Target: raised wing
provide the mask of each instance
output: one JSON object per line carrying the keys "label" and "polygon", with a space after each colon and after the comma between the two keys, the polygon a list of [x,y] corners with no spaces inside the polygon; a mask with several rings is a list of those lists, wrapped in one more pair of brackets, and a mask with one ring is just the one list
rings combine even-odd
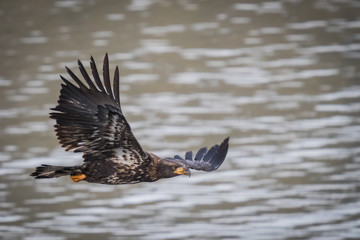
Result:
{"label": "raised wing", "polygon": [[192,151],[188,151],[185,155],[185,159],[184,159],[178,155],[174,155],[174,159],[182,160],[186,162],[190,168],[197,170],[210,172],[215,170],[219,168],[225,159],[226,156],[228,151],[229,146],[228,141],[229,143],[229,137],[226,137],[220,145],[217,144],[213,146],[208,150],[207,151],[207,147],[202,147],[204,148],[199,149],[195,156],[194,157]]}
{"label": "raised wing", "polygon": [[100,79],[94,59],[91,57],[90,64],[94,81],[92,81],[79,59],[78,64],[82,76],[88,86],[85,85],[70,69],[66,67],[68,73],[78,86],[76,86],[62,76],[61,77],[65,84],[62,84],[58,104],[50,114],[50,117],[56,120],[55,130],[61,145],[66,148],[66,151],[83,152],[85,161],[89,161],[95,157],[114,155],[115,149],[121,148],[140,157],[141,161],[145,161],[148,157],[132,133],[130,126],[126,120],[121,110],[119,92],[119,70],[116,66],[113,83],[113,91],[110,80],[108,56],[106,53],[104,60],[103,69],[103,83]]}

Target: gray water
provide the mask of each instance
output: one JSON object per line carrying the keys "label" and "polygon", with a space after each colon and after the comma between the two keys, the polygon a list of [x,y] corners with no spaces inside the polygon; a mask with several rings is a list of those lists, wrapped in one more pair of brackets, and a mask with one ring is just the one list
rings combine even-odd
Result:
{"label": "gray water", "polygon": [[[83,239],[294,239],[360,239],[360,2],[348,0],[285,1],[158,1],[154,0],[114,1],[0,1],[0,8],[0,205],[0,239],[48,240]],[[40,163],[66,165],[81,163],[81,154],[66,153],[58,144],[48,112],[56,104],[61,82],[58,74],[66,76],[65,65],[76,71],[78,57],[87,66],[92,54],[100,67],[105,52],[109,53],[112,70],[119,64],[121,79],[121,98],[123,110],[143,148],[164,157],[215,144],[230,136],[230,148],[227,159],[218,171],[211,173],[193,172],[191,178],[181,177],[150,183],[116,186],[72,182],[69,178],[35,180],[28,176]]]}

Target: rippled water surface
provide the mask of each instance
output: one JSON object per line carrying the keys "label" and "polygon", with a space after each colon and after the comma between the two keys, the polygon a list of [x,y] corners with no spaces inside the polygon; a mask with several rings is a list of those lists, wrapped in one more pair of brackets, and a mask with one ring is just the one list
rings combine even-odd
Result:
{"label": "rippled water surface", "polygon": [[[86,239],[356,239],[360,237],[360,2],[355,0],[277,1],[168,1],[146,0],[122,1],[0,1],[0,8],[0,100],[0,239],[49,240]],[[232,138],[227,160],[218,171],[211,173],[194,172],[191,178],[182,177],[150,183],[116,186],[76,183],[67,178],[34,181],[28,174],[40,163],[67,165],[81,163],[81,154],[66,153],[58,144],[47,112],[56,104],[61,82],[58,74],[66,76],[64,65],[76,71],[78,57],[87,67],[89,58],[92,54],[100,67],[105,52],[109,53],[112,70],[119,64],[121,79],[121,98],[124,112],[142,146],[147,150],[165,157],[217,143],[227,136]]]}

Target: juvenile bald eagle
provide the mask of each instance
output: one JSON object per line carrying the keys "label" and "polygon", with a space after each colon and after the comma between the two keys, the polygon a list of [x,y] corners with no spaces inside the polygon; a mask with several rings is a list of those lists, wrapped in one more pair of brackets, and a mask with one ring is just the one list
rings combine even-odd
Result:
{"label": "juvenile bald eagle", "polygon": [[103,65],[103,83],[100,79],[94,60],[91,56],[90,64],[94,82],[89,76],[82,63],[78,59],[78,65],[82,76],[88,86],[83,83],[70,69],[66,67],[67,72],[78,86],[76,86],[61,75],[63,82],[57,106],[51,110],[50,117],[56,120],[55,130],[60,143],[67,151],[82,152],[84,161],[81,165],[73,166],[63,166],[41,165],[30,175],[38,179],[45,178],[52,178],[69,175],[74,182],[84,180],[91,183],[114,184],[122,184],[154,181],[164,178],[174,177],[180,175],[190,175],[190,169],[210,172],[218,169],[225,159],[228,149],[228,137],[221,144],[212,146],[208,151],[206,147],[201,148],[194,157],[191,151],[185,153],[185,159],[176,154],[173,158],[161,158],[152,153],[144,151],[134,136],[128,123],[124,116],[120,106],[119,89],[119,70],[116,66],[113,82],[113,88],[111,86],[108,57],[106,53]]}

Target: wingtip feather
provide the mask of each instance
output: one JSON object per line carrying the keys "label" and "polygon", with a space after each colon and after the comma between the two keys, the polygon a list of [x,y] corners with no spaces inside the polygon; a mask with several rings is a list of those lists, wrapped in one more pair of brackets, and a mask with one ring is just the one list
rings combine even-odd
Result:
{"label": "wingtip feather", "polygon": [[221,166],[225,159],[228,151],[229,145],[229,137],[227,137],[220,143],[222,144],[216,144],[212,146],[208,151],[206,147],[199,149],[194,158],[192,152],[190,151],[185,153],[185,160],[189,165],[189,167],[198,170],[210,172],[215,170],[219,168]]}
{"label": "wingtip feather", "polygon": [[109,95],[114,99],[113,90],[112,92],[110,81],[109,64],[108,54],[106,53],[104,58],[103,65],[103,79],[105,87],[106,90]]}
{"label": "wingtip feather", "polygon": [[214,161],[212,161],[213,163],[214,170],[218,169],[221,166],[225,159],[228,151],[229,145],[229,137],[228,137],[223,140],[223,141],[220,145],[215,154],[213,157]]}

